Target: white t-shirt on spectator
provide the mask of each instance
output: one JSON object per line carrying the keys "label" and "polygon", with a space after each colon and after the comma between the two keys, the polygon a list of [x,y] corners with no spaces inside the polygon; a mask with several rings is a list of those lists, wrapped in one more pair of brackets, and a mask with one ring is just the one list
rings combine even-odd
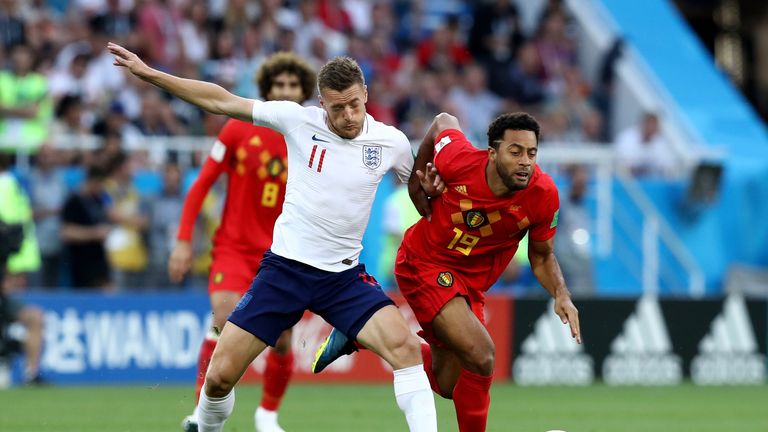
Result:
{"label": "white t-shirt on spectator", "polygon": [[649,175],[664,176],[671,175],[676,164],[676,158],[668,142],[658,132],[649,142],[643,142],[640,128],[635,126],[627,129],[620,133],[616,140],[615,150],[618,164],[630,170],[636,175]]}

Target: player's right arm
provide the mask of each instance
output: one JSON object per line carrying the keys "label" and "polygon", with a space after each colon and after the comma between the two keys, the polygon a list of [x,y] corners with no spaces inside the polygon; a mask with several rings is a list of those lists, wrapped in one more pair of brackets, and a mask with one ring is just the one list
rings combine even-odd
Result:
{"label": "player's right arm", "polygon": [[110,42],[106,48],[115,56],[115,65],[127,68],[130,72],[139,78],[165,90],[174,95],[213,114],[220,114],[245,121],[251,122],[254,100],[240,97],[229,92],[220,86],[212,83],[182,78],[162,72],[148,66],[135,54],[121,46]]}
{"label": "player's right arm", "polygon": [[183,205],[176,243],[169,259],[168,268],[169,277],[172,282],[181,282],[185,274],[190,270],[193,260],[192,235],[195,223],[205,198],[210,189],[226,168],[225,162],[227,153],[228,132],[234,124],[231,120],[224,127],[213,147],[210,154],[206,159],[200,172],[189,191]]}
{"label": "player's right arm", "polygon": [[[440,181],[437,170],[432,163],[435,153],[435,140],[440,133],[448,129],[454,129],[461,130],[457,118],[447,113],[440,113],[434,119],[430,127],[424,137],[419,147],[408,184],[408,190],[412,201],[421,215],[425,216],[429,219],[431,213],[429,203],[429,198],[426,191],[437,188]],[[438,191],[442,193],[442,188]]]}

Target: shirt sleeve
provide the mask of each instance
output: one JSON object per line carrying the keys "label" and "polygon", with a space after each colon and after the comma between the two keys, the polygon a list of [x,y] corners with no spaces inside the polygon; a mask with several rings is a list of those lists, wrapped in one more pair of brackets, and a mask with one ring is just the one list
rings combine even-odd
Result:
{"label": "shirt sleeve", "polygon": [[550,239],[555,235],[559,217],[559,197],[558,192],[553,182],[550,180],[551,185],[542,191],[543,195],[538,208],[535,223],[530,227],[529,234],[531,241],[546,241]]}
{"label": "shirt sleeve", "polygon": [[177,234],[178,240],[191,241],[196,221],[205,198],[211,187],[222,173],[226,171],[228,166],[227,160],[231,155],[231,150],[236,142],[238,131],[238,125],[236,120],[229,120],[222,129],[202,167],[198,176],[191,187],[184,202]]}
{"label": "shirt sleeve", "polygon": [[395,152],[395,159],[393,167],[398,179],[402,183],[407,183],[413,168],[414,158],[411,149],[410,142],[404,134],[398,131],[398,143]]}
{"label": "shirt sleeve", "polygon": [[471,144],[460,130],[456,129],[446,129],[439,134],[435,139],[434,164],[437,169],[439,174],[444,181],[449,183],[453,180],[461,167],[464,166],[463,159],[466,156],[478,150]]}
{"label": "shirt sleeve", "polygon": [[289,101],[266,101],[253,100],[252,117],[253,124],[270,128],[284,135],[286,135],[296,128],[303,124],[304,112],[305,108],[297,103]]}

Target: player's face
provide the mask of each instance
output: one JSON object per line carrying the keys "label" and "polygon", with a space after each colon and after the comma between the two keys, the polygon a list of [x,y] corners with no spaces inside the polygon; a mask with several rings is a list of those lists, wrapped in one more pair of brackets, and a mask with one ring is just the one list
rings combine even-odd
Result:
{"label": "player's face", "polygon": [[358,84],[354,84],[343,91],[336,91],[328,88],[320,89],[320,99],[321,105],[327,114],[327,122],[330,130],[343,138],[348,139],[352,139],[358,136],[362,129],[364,123],[366,112],[365,104],[367,101],[367,90],[365,86]]}
{"label": "player's face", "polygon": [[292,101],[298,103],[302,103],[306,98],[303,91],[299,77],[296,75],[288,72],[284,72],[274,77],[269,93],[266,96],[266,100],[281,100]]}
{"label": "player's face", "polygon": [[489,147],[489,155],[491,162],[495,164],[497,173],[504,184],[510,191],[514,191],[521,190],[527,187],[531,177],[532,177],[537,155],[537,140],[534,132],[522,130],[512,130],[508,129],[505,132],[497,150]]}

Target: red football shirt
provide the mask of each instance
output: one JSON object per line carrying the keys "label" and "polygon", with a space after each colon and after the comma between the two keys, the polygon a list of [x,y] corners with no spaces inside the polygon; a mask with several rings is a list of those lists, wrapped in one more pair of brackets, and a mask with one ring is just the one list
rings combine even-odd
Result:
{"label": "red football shirt", "polygon": [[457,277],[462,278],[467,287],[485,291],[497,280],[516,252],[520,240],[528,233],[530,241],[546,241],[555,235],[559,208],[559,199],[556,187],[550,176],[536,167],[527,187],[509,196],[499,197],[492,193],[486,181],[487,151],[474,148],[461,131],[451,129],[442,132],[436,139],[436,152],[434,163],[446,185],[446,191],[432,202],[432,222],[423,218],[405,233],[403,243],[407,256],[417,260],[426,260],[437,265],[443,265]]}
{"label": "red football shirt", "polygon": [[282,210],[287,178],[287,149],[282,135],[270,129],[242,121],[231,119],[223,127],[205,163],[198,179],[192,189],[187,201],[196,205],[188,205],[186,201],[178,238],[190,239],[193,224],[199,210],[202,199],[210,186],[221,173],[226,173],[228,177],[226,197],[221,222],[213,238],[214,249],[223,248],[255,256],[259,260],[263,252],[271,246],[275,222]]}

